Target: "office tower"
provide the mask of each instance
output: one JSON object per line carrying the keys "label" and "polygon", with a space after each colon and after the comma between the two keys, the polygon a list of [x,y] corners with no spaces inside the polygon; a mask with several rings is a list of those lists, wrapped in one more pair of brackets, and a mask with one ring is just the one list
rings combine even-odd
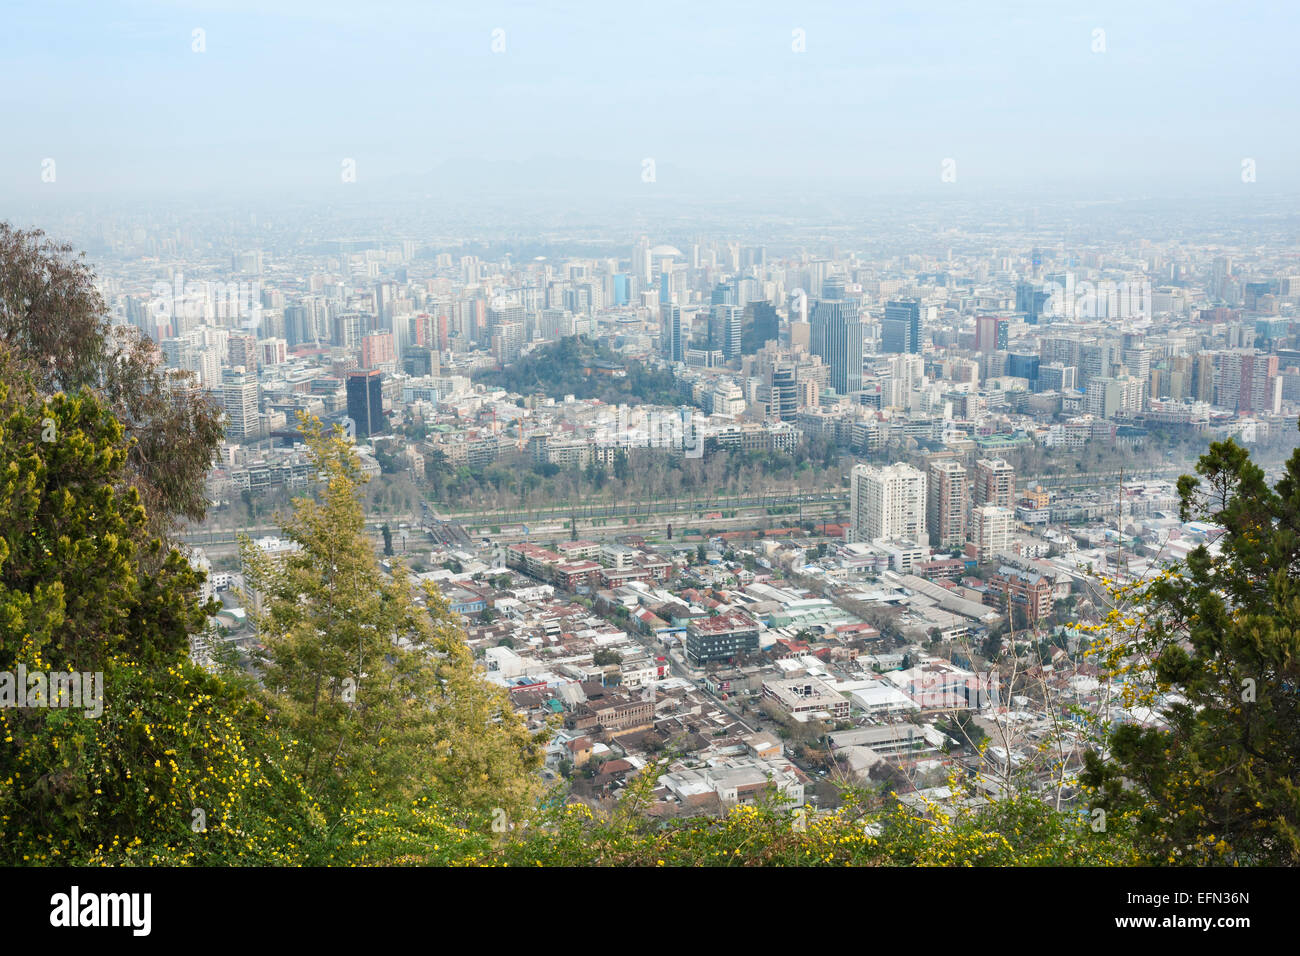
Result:
{"label": "office tower", "polygon": [[1050,298],[1050,293],[1042,289],[1032,282],[1019,282],[1016,287],[1016,311],[1024,313],[1028,324],[1037,324]]}
{"label": "office tower", "polygon": [[754,355],[766,342],[779,340],[779,317],[774,306],[765,301],[752,301],[744,307],[741,342],[741,355]]}
{"label": "office tower", "polygon": [[633,251],[632,260],[633,273],[639,280],[642,285],[650,284],[652,277],[652,264],[651,247],[647,237],[641,237]]}
{"label": "office tower", "polygon": [[222,373],[222,401],[226,416],[226,434],[233,440],[259,435],[261,427],[259,408],[259,385],[255,374],[247,372],[243,365],[224,369]]}
{"label": "office tower", "polygon": [[626,305],[630,302],[631,292],[631,276],[626,273],[617,273],[612,276],[612,290],[613,304],[617,307]]}
{"label": "office tower", "polygon": [[378,369],[348,372],[346,387],[348,417],[354,422],[356,439],[362,439],[386,431],[386,421],[383,410],[382,374]]}
{"label": "office tower", "polygon": [[859,313],[859,303],[855,300],[819,300],[814,310],[811,325],[811,351],[824,359],[830,368],[830,384],[838,393],[847,395],[862,389],[862,378],[864,329]]}
{"label": "office tower", "polygon": [[1008,320],[1002,317],[994,316],[977,316],[976,324],[975,351],[983,353],[1006,350],[1008,346]]}
{"label": "office tower", "polygon": [[679,306],[674,303],[668,303],[661,306],[661,344],[664,357],[670,362],[684,362],[686,347],[681,310]]}
{"label": "office tower", "polygon": [[403,357],[402,366],[406,374],[416,377],[423,377],[437,374],[439,370],[439,354],[428,346],[411,346]]}
{"label": "office tower", "polygon": [[396,297],[396,284],[390,281],[385,281],[377,284],[375,288],[375,307],[376,317],[375,328],[386,330],[391,330],[394,316],[394,305]]}
{"label": "office tower", "polygon": [[918,353],[922,352],[921,339],[921,321],[920,302],[913,300],[907,301],[891,301],[886,303],[884,319],[881,324],[881,351],[887,353]]}
{"label": "office tower", "polygon": [[1076,380],[1076,369],[1072,366],[1066,366],[1056,363],[1054,364],[1040,365],[1038,369],[1038,391],[1061,391],[1067,389],[1074,389]]}
{"label": "office tower", "polygon": [[844,298],[846,289],[846,282],[844,276],[840,275],[830,275],[823,281],[821,291],[821,298],[832,300],[839,300]]}
{"label": "office tower", "polygon": [[940,459],[931,463],[929,470],[927,520],[927,527],[935,546],[939,548],[962,548],[966,539],[966,518],[970,499],[967,471],[960,463],[952,459]]}
{"label": "office tower", "polygon": [[926,518],[926,475],[919,470],[904,463],[883,467],[858,465],[853,468],[851,478],[852,539],[859,542],[901,539],[908,540],[924,546],[928,544]]}
{"label": "office tower", "polygon": [[726,304],[713,305],[713,316],[721,330],[721,341],[710,341],[710,348],[721,348],[727,361],[741,355],[743,310],[738,305]]}
{"label": "office tower", "polygon": [[975,506],[991,504],[1007,508],[1013,507],[1015,495],[1015,472],[1011,465],[1002,459],[980,459],[975,465],[972,499]]}
{"label": "office tower", "polygon": [[1038,384],[1040,365],[1040,356],[1030,353],[1010,353],[1007,358],[1007,374],[1014,377],[1027,379],[1031,391],[1038,391]]}
{"label": "office tower", "polygon": [[999,553],[1008,550],[1014,527],[1014,512],[1009,508],[990,504],[986,504],[971,509],[971,548],[977,560],[983,562],[991,559]]}
{"label": "office tower", "polygon": [[792,366],[786,365],[775,368],[772,373],[771,396],[769,418],[776,418],[782,421],[796,421],[799,406],[796,369]]}

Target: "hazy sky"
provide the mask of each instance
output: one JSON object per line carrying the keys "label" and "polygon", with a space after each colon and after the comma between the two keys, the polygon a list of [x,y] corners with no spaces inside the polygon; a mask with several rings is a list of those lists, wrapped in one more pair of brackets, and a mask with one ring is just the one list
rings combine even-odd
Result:
{"label": "hazy sky", "polygon": [[[1295,3],[1111,2],[820,3],[592,2],[400,2],[393,0],[179,0],[175,2],[7,0],[0,42],[0,198],[218,191],[230,196],[323,195],[341,189],[413,188],[438,193],[483,188],[622,192],[727,189],[760,197],[767,188],[878,191],[995,188],[1131,195],[1156,190],[1221,193],[1244,188],[1290,192],[1300,189],[1297,44],[1300,13]],[[1242,158],[1256,160],[1257,183],[1241,183]],[[957,183],[941,183],[942,161],[954,159]],[[345,158],[355,159],[357,182],[341,181]],[[641,182],[646,158],[655,160],[655,184]],[[55,160],[55,182],[40,181],[45,159]],[[204,30],[205,52],[193,52],[195,28]],[[805,52],[793,51],[795,29],[804,31]],[[504,51],[493,52],[493,30],[503,30]]]}

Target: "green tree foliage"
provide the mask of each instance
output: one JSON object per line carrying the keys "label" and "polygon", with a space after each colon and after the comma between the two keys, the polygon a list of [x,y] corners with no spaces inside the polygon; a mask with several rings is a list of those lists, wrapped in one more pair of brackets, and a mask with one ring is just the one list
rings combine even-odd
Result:
{"label": "green tree foliage", "polygon": [[92,389],[133,440],[128,451],[128,468],[156,531],[168,531],[177,518],[201,519],[206,510],[205,479],[223,432],[221,408],[198,391],[190,373],[166,369],[157,362],[155,345],[133,328],[112,327],[106,308],[94,284],[94,275],[70,246],[53,243],[42,231],[20,231],[0,222],[0,340],[31,373],[37,389],[44,394]]}
{"label": "green tree foliage", "polygon": [[[609,404],[629,403],[677,405],[684,401],[671,370],[650,368],[634,361],[626,361],[606,347],[593,345],[581,336],[570,336],[537,348],[503,370],[477,373],[474,380],[526,395],[539,392],[555,398],[571,393],[580,399],[599,399]],[[593,361],[622,365],[627,374],[620,378],[588,371]]]}
{"label": "green tree foliage", "polygon": [[426,608],[416,604],[405,570],[395,561],[392,577],[384,576],[366,539],[358,491],[365,478],[356,455],[338,430],[326,435],[315,419],[304,421],[306,444],[323,482],[318,498],[297,498],[283,531],[300,548],[277,566],[245,542],[251,585],[261,596],[262,609],[254,616],[266,650],[263,664],[267,706],[277,724],[300,743],[300,772],[309,793],[329,808],[355,807],[353,782],[366,781],[371,802],[414,800],[428,785],[455,795],[462,808],[525,807],[535,794],[535,771],[540,765],[540,739],[528,733],[511,708],[505,692],[483,681],[444,599],[432,587],[425,592]]}
{"label": "green tree foliage", "polygon": [[1098,807],[1135,815],[1159,862],[1274,864],[1300,864],[1300,691],[1300,582],[1300,449],[1293,453],[1274,489],[1245,450],[1230,440],[1212,444],[1195,469],[1201,478],[1186,476],[1179,481],[1183,517],[1211,522],[1224,529],[1215,552],[1202,545],[1189,554],[1185,567],[1163,573],[1146,585],[1117,588],[1118,596],[1132,605],[1111,612],[1110,629],[1135,628],[1131,637],[1102,643],[1107,665],[1137,686],[1130,699],[1162,709],[1168,731],[1123,724],[1109,736],[1110,761],[1089,754],[1084,782],[1094,789]]}
{"label": "green tree foliage", "polygon": [[0,535],[0,674],[89,672],[78,707],[0,707],[0,863],[202,862],[284,862],[301,846],[312,814],[293,780],[284,774],[274,735],[259,708],[188,661],[189,638],[202,628],[206,615],[197,598],[201,577],[182,556],[152,536],[127,464],[132,443],[98,397],[87,390],[43,398],[0,346],[0,512],[7,517]]}

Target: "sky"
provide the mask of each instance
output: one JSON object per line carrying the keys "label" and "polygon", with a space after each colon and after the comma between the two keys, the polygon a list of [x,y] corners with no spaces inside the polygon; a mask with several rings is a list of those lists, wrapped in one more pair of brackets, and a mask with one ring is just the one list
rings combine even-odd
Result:
{"label": "sky", "polygon": [[[754,201],[779,192],[870,195],[994,190],[1108,196],[1300,192],[1299,5],[1293,3],[1115,2],[842,3],[550,2],[336,0],[6,0],[0,53],[0,201],[51,196],[104,198],[188,195],[329,197],[342,189],[458,195],[491,189],[507,195],[729,194]],[[1253,161],[1254,183],[1241,180],[1245,160]]]}

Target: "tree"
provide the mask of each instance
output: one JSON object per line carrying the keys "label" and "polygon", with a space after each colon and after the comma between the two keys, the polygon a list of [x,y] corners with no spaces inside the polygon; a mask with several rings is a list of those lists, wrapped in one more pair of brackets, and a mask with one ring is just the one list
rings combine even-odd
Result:
{"label": "tree", "polygon": [[391,557],[395,554],[392,545],[392,532],[389,524],[386,521],[381,527],[381,532],[383,540],[383,552],[386,557]]}
{"label": "tree", "polygon": [[318,420],[302,416],[302,426],[314,473],[324,476],[317,497],[298,498],[282,530],[298,548],[278,566],[266,561],[247,540],[243,548],[251,570],[250,585],[266,598],[255,619],[265,650],[263,669],[267,705],[278,723],[298,741],[299,770],[308,792],[337,813],[352,797],[348,781],[367,780],[375,799],[408,800],[429,782],[467,809],[523,808],[535,797],[541,757],[540,738],[529,733],[514,712],[504,691],[482,680],[445,600],[430,584],[424,590],[425,609],[416,603],[404,568],[396,561],[390,578],[382,575],[366,538],[358,491],[365,478],[353,449],[338,428],[325,434]]}
{"label": "tree", "polygon": [[612,649],[599,649],[593,653],[593,663],[597,666],[602,666],[615,665],[621,663],[621,655],[616,651]]}
{"label": "tree", "polygon": [[201,629],[207,616],[194,600],[201,579],[181,554],[152,536],[138,490],[127,483],[131,441],[100,399],[87,389],[43,398],[6,349],[0,345],[0,512],[5,516],[0,549],[0,665],[41,662],[78,671],[103,669],[115,654],[152,664],[176,659],[189,651],[188,636]]}
{"label": "tree", "polygon": [[45,395],[91,388],[134,441],[128,450],[128,474],[141,496],[154,531],[167,532],[179,518],[200,519],[206,512],[205,480],[223,433],[222,409],[199,391],[191,373],[166,369],[159,364],[155,344],[131,327],[112,327],[107,309],[94,284],[94,274],[69,245],[53,243],[42,231],[20,231],[0,222],[0,340],[32,374],[37,389]]}
{"label": "tree", "polygon": [[1182,516],[1214,523],[1223,530],[1217,555],[1203,544],[1191,552],[1183,566],[1165,569],[1148,582],[1112,586],[1118,605],[1110,612],[1095,650],[1110,675],[1126,674],[1124,705],[1158,707],[1169,729],[1123,724],[1108,735],[1109,761],[1096,751],[1088,755],[1084,783],[1092,789],[1094,804],[1111,814],[1130,813],[1160,862],[1274,864],[1300,864],[1300,580],[1300,449],[1294,451],[1274,489],[1246,450],[1230,441],[1212,443],[1195,468],[1200,477],[1184,476],[1179,482]]}
{"label": "tree", "polygon": [[[197,598],[202,577],[177,551],[161,546],[129,477],[130,440],[100,398],[87,389],[42,398],[30,376],[0,344],[0,533],[0,700],[0,820],[0,864],[41,864],[294,862],[313,828],[311,806],[283,766],[283,750],[261,711],[239,688],[221,682],[189,661],[190,641],[203,630],[209,610]],[[21,667],[32,673],[78,677],[71,699],[46,686],[41,707],[15,702],[9,678]]]}

